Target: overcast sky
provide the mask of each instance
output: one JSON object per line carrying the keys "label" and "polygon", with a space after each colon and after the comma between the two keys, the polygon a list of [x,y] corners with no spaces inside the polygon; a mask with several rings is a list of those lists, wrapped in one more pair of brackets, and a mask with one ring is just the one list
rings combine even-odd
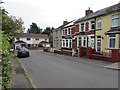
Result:
{"label": "overcast sky", "polygon": [[42,28],[48,27],[48,26],[52,27],[52,26],[56,28],[56,27],[60,26],[63,22],[63,21],[67,19],[69,21],[83,17],[85,14],[85,10],[89,8],[89,7],[94,11],[96,11],[112,5],[117,4],[120,0],[1,0],[5,2],[5,3],[1,5],[9,12],[9,14],[17,17],[21,17],[22,18],[24,22],[24,26],[26,27],[26,31],[29,26],[33,22],[38,23],[36,24]]}

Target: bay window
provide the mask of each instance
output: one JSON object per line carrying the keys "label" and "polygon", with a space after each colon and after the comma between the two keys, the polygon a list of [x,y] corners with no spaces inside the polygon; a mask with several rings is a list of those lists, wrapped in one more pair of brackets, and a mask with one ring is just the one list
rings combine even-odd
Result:
{"label": "bay window", "polygon": [[109,48],[115,48],[115,42],[116,38],[115,40],[116,36],[115,34],[111,34],[110,36],[109,34]]}
{"label": "bay window", "polygon": [[79,38],[79,46],[83,45],[82,44],[82,40],[81,42],[82,38],[80,36]]}

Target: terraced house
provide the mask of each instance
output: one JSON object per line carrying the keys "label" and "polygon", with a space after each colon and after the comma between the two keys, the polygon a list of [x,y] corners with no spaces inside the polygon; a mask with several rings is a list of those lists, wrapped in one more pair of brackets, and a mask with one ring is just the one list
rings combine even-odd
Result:
{"label": "terraced house", "polygon": [[[90,59],[101,59],[109,61],[112,61],[113,59],[117,61],[120,61],[120,25],[120,3],[117,4],[94,12],[89,8],[89,9],[85,11],[85,16],[81,18],[80,18],[72,23],[72,29],[69,28],[69,24],[63,27],[62,32],[62,37],[65,33],[65,37],[63,38],[70,38],[68,39],[62,39],[62,43],[61,47],[68,48],[72,47],[72,51],[70,55],[76,56],[74,55],[76,54],[80,57],[85,56]],[[61,50],[62,54],[63,53],[62,51],[64,50]],[[68,31],[65,31],[66,30]],[[70,30],[72,31],[69,31]]]}

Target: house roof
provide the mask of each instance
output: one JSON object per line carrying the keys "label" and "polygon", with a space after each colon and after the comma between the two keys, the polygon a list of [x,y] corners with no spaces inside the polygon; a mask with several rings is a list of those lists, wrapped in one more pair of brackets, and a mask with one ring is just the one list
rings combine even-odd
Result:
{"label": "house roof", "polygon": [[74,21],[70,21],[66,26],[65,24],[64,28],[68,28],[69,27],[74,26],[74,24],[76,21],[77,20],[72,20]]}
{"label": "house roof", "polygon": [[62,29],[68,25],[72,22],[75,20],[73,20],[71,21],[66,24],[60,26],[53,31],[56,31],[61,30]]}
{"label": "house roof", "polygon": [[15,37],[22,38],[20,37],[31,38],[46,38],[44,39],[49,38],[47,34],[36,34],[26,33],[22,33],[20,34],[16,34]]}
{"label": "house roof", "polygon": [[22,44],[26,44],[26,42],[19,40],[21,41],[16,41],[15,44],[19,43]]}
{"label": "house roof", "polygon": [[50,43],[46,41],[42,41],[38,44],[50,44]]}
{"label": "house roof", "polygon": [[119,3],[117,4],[116,4],[112,6],[102,9],[92,13],[89,15],[79,19],[74,23],[78,23],[82,21],[90,19],[101,16],[108,14],[113,12],[120,11],[120,3]]}
{"label": "house roof", "polygon": [[120,27],[115,27],[117,28],[110,28],[112,29],[106,32],[105,33],[105,34],[109,34],[107,35],[112,34],[120,34]]}

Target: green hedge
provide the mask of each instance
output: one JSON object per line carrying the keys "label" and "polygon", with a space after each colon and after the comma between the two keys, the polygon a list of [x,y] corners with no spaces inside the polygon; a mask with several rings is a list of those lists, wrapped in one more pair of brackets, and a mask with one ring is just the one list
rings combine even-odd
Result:
{"label": "green hedge", "polygon": [[10,88],[10,82],[11,70],[10,65],[11,67],[10,62],[10,45],[11,47],[10,43],[9,43],[6,35],[2,34],[2,88],[3,90],[6,89]]}

